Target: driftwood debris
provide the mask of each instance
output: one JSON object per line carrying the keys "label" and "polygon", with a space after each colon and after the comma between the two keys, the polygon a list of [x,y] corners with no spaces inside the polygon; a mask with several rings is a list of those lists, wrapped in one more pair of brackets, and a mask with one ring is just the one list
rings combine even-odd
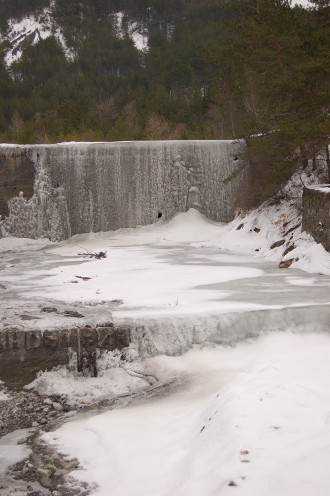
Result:
{"label": "driftwood debris", "polygon": [[103,251],[97,252],[87,252],[87,251],[83,253],[79,253],[76,255],[89,258],[102,259],[107,257],[107,252],[101,252]]}

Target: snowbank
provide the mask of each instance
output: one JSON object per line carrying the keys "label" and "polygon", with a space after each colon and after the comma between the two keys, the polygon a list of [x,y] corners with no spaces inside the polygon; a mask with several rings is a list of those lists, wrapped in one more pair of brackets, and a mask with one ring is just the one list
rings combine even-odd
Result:
{"label": "snowbank", "polygon": [[[253,254],[259,257],[278,262],[289,262],[290,266],[311,273],[330,274],[330,255],[321,244],[316,243],[312,237],[302,230],[302,197],[303,183],[310,188],[321,189],[326,192],[330,187],[324,185],[314,184],[319,178],[317,173],[313,173],[310,166],[308,170],[296,172],[275,200],[268,200],[256,209],[246,213],[242,212],[215,237],[202,245],[208,247],[218,247],[222,249],[238,251]],[[324,177],[325,173],[322,171],[320,176]]]}
{"label": "snowbank", "polygon": [[234,348],[222,347],[192,351],[181,357],[159,357],[154,359],[154,366],[169,374],[185,378],[184,388],[173,392],[170,396],[68,423],[55,432],[44,434],[44,440],[57,446],[61,452],[78,457],[84,469],[73,473],[76,478],[98,486],[92,493],[97,496],[134,496],[141,494],[148,496],[174,494],[178,496],[203,496],[235,494],[246,496],[309,496],[314,493],[320,496],[328,496],[330,489],[328,467],[330,439],[329,421],[330,401],[329,393],[330,367],[329,363],[330,337],[326,335],[293,335],[285,333],[265,336],[255,341],[242,343]]}

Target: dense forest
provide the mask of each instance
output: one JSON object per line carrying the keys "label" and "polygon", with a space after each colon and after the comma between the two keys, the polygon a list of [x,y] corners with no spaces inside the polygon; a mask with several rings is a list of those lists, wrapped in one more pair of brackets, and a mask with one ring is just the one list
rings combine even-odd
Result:
{"label": "dense forest", "polygon": [[[314,157],[328,143],[330,106],[329,91],[330,52],[329,47],[330,8],[328,0],[315,0],[313,8],[292,7],[289,0],[30,0],[0,0],[0,55],[0,140],[5,142],[48,143],[66,140],[193,139],[229,139],[246,138],[249,145],[246,153],[259,186],[257,199],[261,200],[290,175],[296,165]],[[41,36],[39,28],[23,37],[13,31],[13,23],[29,16],[48,26],[48,36]],[[7,58],[13,48],[20,38],[20,57]],[[134,40],[134,32],[147,43],[141,48]]]}

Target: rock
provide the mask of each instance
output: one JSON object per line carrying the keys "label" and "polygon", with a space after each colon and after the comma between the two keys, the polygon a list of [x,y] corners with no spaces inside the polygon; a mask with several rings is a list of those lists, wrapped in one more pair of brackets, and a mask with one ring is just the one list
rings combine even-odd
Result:
{"label": "rock", "polygon": [[53,402],[52,404],[53,408],[57,411],[61,411],[63,410],[63,406],[59,403],[57,402]]}
{"label": "rock", "polygon": [[280,268],[289,268],[292,264],[294,259],[288,259],[290,260],[282,261],[280,262],[279,267]]}
{"label": "rock", "polygon": [[242,455],[246,455],[249,454],[249,451],[247,450],[244,450],[240,451],[241,456]]}
{"label": "rock", "polygon": [[243,228],[244,227],[244,223],[242,223],[235,229],[238,230],[239,230]]}
{"label": "rock", "polygon": [[47,399],[44,399],[43,403],[47,405],[52,405],[53,402],[52,401],[50,398],[45,398]]}
{"label": "rock", "polygon": [[97,334],[96,329],[87,327],[80,329],[80,343],[82,348],[90,351],[94,350],[97,346],[98,342],[97,343],[98,338]]}
{"label": "rock", "polygon": [[260,232],[260,228],[255,227],[254,230],[257,234],[258,233]]}
{"label": "rock", "polygon": [[40,476],[44,476],[48,478],[51,476],[51,471],[45,468],[39,468],[38,467],[37,472]]}
{"label": "rock", "polygon": [[47,464],[45,467],[46,470],[50,471],[51,474],[54,474],[57,470],[57,469],[54,465],[50,464]]}
{"label": "rock", "polygon": [[47,488],[52,488],[53,484],[52,485],[52,481],[49,477],[43,476],[42,476],[40,480],[41,485]]}
{"label": "rock", "polygon": [[0,332],[0,353],[1,353],[7,350],[7,336],[6,332]]}
{"label": "rock", "polygon": [[304,187],[303,194],[303,199],[302,203],[303,207],[302,226],[302,230],[312,235],[315,241],[322,244],[327,251],[330,252],[330,189],[328,185],[325,188],[321,186],[317,189]]}
{"label": "rock", "polygon": [[59,342],[59,333],[56,331],[45,331],[43,335],[43,342],[44,346],[46,349],[55,350],[58,348]]}
{"label": "rock", "polygon": [[79,313],[80,312],[69,310],[65,310],[67,311],[64,311],[63,315],[66,317],[78,318],[82,318],[85,316]]}
{"label": "rock", "polygon": [[42,343],[42,335],[41,331],[30,331],[26,333],[26,348],[27,350],[32,349],[38,349],[41,347]]}
{"label": "rock", "polygon": [[23,320],[27,321],[31,320],[35,320],[39,318],[31,316],[30,315],[22,314],[21,316],[20,314],[20,319]]}
{"label": "rock", "polygon": [[21,350],[25,348],[26,332],[15,329],[8,329],[7,333],[8,347],[9,350]]}
{"label": "rock", "polygon": [[109,303],[113,306],[118,306],[123,304],[123,300],[115,299],[117,300],[111,300]]}
{"label": "rock", "polygon": [[270,249],[273,249],[281,246],[285,243],[285,239],[281,239],[283,240],[280,240],[274,243],[270,246]]}
{"label": "rock", "polygon": [[38,427],[39,425],[39,423],[35,421],[32,422],[32,427]]}
{"label": "rock", "polygon": [[58,313],[58,312],[57,308],[53,307],[43,307],[41,310],[42,313]]}
{"label": "rock", "polygon": [[117,326],[115,335],[116,337],[116,348],[121,349],[124,347],[128,347],[130,344],[130,328],[131,327],[122,325],[122,326]]}
{"label": "rock", "polygon": [[65,469],[59,469],[55,471],[54,476],[56,478],[60,478],[64,477],[69,474],[69,471]]}
{"label": "rock", "polygon": [[293,244],[292,244],[288,246],[285,251],[284,251],[282,256],[284,257],[291,251],[295,249],[295,245]]}
{"label": "rock", "polygon": [[76,275],[75,277],[80,279],[84,281],[87,281],[91,279],[91,277],[82,276],[78,276]]}
{"label": "rock", "polygon": [[284,236],[286,237],[289,234],[299,227],[300,227],[301,223],[299,223],[297,224],[285,232]]}
{"label": "rock", "polygon": [[77,468],[79,465],[79,461],[77,459],[73,459],[75,460],[72,460],[66,464],[67,469],[69,470]]}
{"label": "rock", "polygon": [[98,345],[100,348],[113,349],[115,348],[115,332],[112,324],[112,326],[110,327],[103,326],[97,328]]}

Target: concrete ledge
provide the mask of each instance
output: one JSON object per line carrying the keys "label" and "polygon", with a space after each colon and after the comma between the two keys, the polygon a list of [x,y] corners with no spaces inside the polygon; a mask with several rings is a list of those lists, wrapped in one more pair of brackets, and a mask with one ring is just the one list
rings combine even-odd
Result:
{"label": "concrete ledge", "polygon": [[78,370],[82,370],[87,363],[93,375],[97,374],[95,362],[96,350],[98,349],[111,351],[128,347],[130,343],[130,328],[126,326],[115,327],[110,323],[105,327],[87,327],[67,330],[25,331],[14,329],[8,329],[0,333],[0,380],[4,381],[8,386],[21,387],[31,382],[39,371],[49,370],[55,366],[68,364],[71,350],[77,353]]}

